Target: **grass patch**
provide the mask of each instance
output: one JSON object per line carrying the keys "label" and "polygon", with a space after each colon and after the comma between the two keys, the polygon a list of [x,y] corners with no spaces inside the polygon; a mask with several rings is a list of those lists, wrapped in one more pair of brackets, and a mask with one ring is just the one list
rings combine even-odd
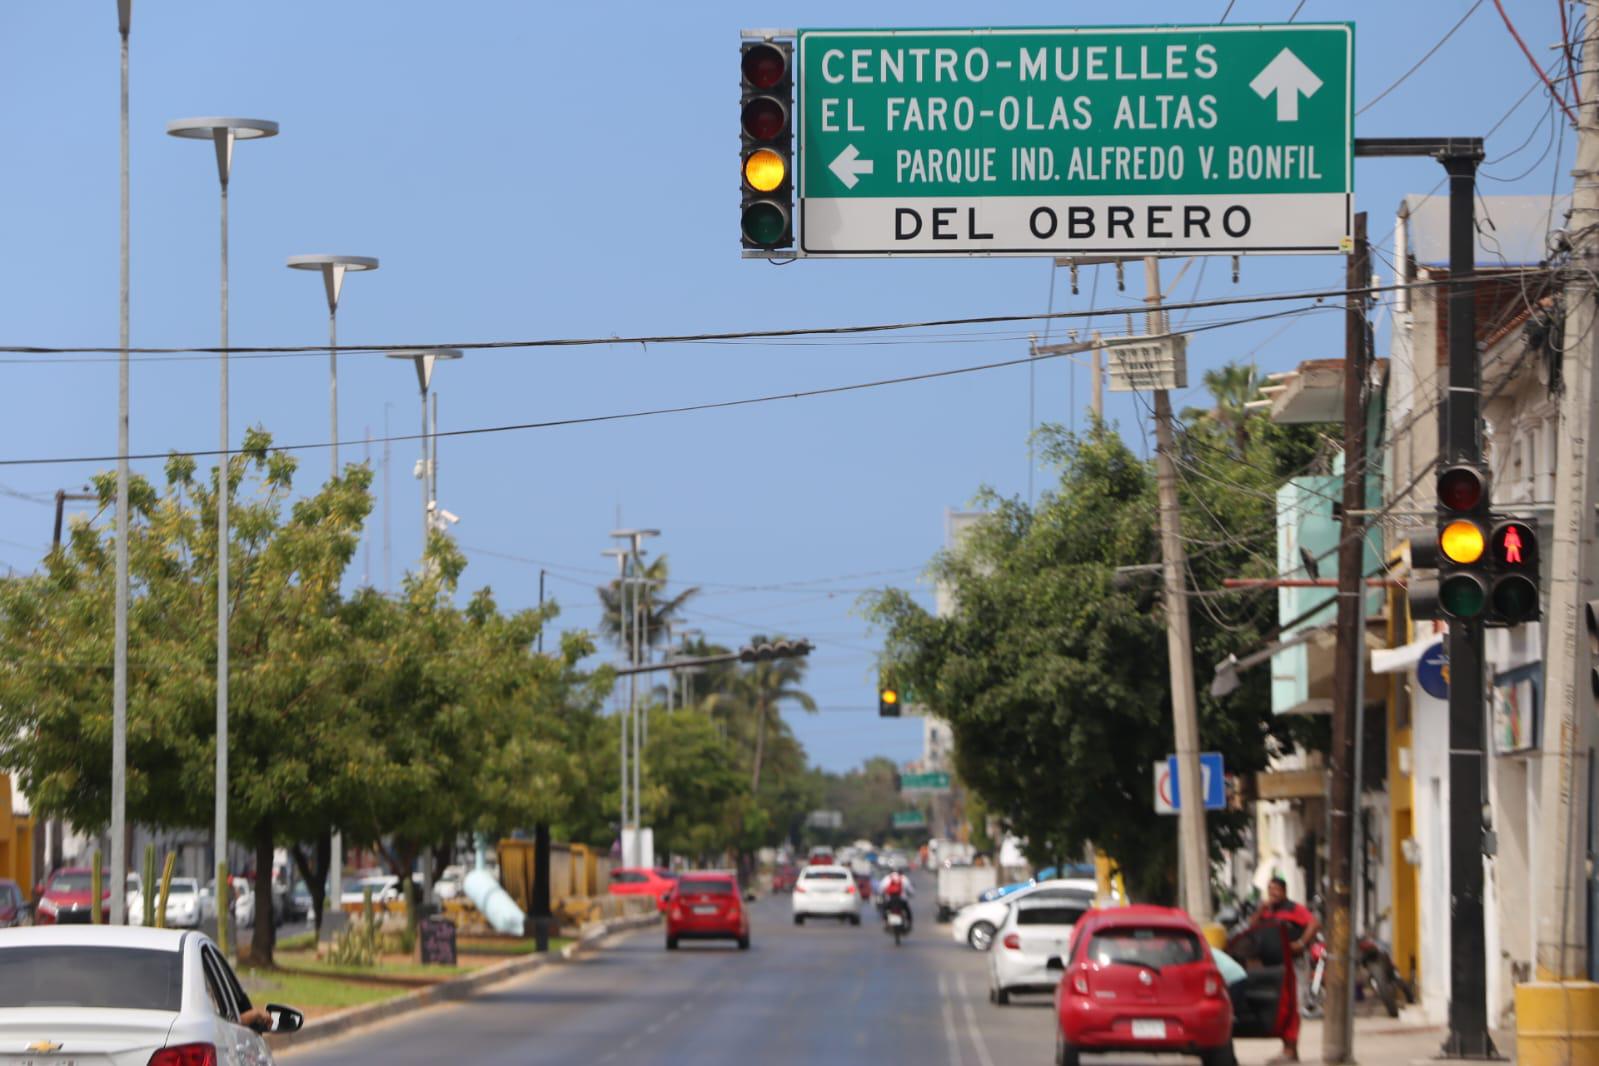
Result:
{"label": "grass patch", "polygon": [[[469,955],[514,957],[530,955],[536,952],[535,942],[531,939],[515,938],[494,938],[460,937],[457,943],[458,954]],[[557,953],[572,942],[570,938],[551,936],[549,940],[549,950],[551,954]]]}
{"label": "grass patch", "polygon": [[302,933],[280,938],[276,942],[275,949],[279,951],[305,951],[314,950],[316,943],[316,935],[313,930]]}
{"label": "grass patch", "polygon": [[269,1002],[280,1003],[314,1014],[395,998],[408,992],[404,987],[361,984],[340,976],[314,976],[244,968],[240,973],[241,980],[253,1001],[262,1004]]}
{"label": "grass patch", "polygon": [[442,979],[470,972],[476,967],[425,965],[407,960],[384,959],[374,966],[368,967],[341,965],[317,958],[311,952],[279,952],[275,959],[280,966],[323,975],[360,979],[364,977],[430,978]]}

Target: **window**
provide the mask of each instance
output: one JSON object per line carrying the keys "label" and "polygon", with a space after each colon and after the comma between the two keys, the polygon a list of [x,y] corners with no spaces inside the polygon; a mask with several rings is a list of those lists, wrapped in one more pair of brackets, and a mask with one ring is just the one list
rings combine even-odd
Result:
{"label": "window", "polygon": [[182,969],[180,952],[174,951],[87,946],[40,945],[0,948],[0,1009],[62,1007],[176,1011],[181,1007]]}
{"label": "window", "polygon": [[1101,929],[1095,932],[1087,948],[1087,960],[1103,965],[1127,964],[1155,969],[1198,961],[1205,956],[1198,937],[1185,930],[1173,928],[1121,926]]}
{"label": "window", "polygon": [[55,893],[88,893],[91,889],[91,875],[87,872],[64,872],[57,875],[51,882],[48,890]]}
{"label": "window", "polygon": [[1064,906],[1044,906],[1036,907],[1018,908],[1016,922],[1017,926],[1042,925],[1075,925],[1081,918],[1084,912],[1083,908]]}
{"label": "window", "polygon": [[840,881],[849,880],[850,876],[842,870],[808,870],[803,874],[803,879],[809,881]]}
{"label": "window", "polygon": [[701,879],[692,877],[684,879],[679,882],[679,895],[721,895],[730,896],[735,894],[735,888],[730,880],[722,879]]}
{"label": "window", "polygon": [[213,949],[207,947],[202,950],[202,967],[204,971],[208,994],[218,1015],[229,1021],[238,1022],[239,1014],[232,1000],[230,983],[223,973],[224,965]]}

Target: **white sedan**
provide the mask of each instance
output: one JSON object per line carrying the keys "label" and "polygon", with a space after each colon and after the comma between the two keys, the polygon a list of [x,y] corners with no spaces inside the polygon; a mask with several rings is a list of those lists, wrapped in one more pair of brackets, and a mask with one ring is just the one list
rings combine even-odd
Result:
{"label": "white sedan", "polygon": [[1034,897],[1057,900],[1092,900],[1097,891],[1097,883],[1091,879],[1079,879],[1073,878],[1042,881],[1018,890],[1000,899],[969,904],[957,912],[951,922],[951,931],[954,940],[979,951],[988,951],[998,927],[1005,919],[1010,905],[1021,900]]}
{"label": "white sedan", "polygon": [[179,1066],[201,1062],[224,1066],[260,1066],[274,1061],[260,1033],[297,1031],[304,1022],[300,1012],[280,1005],[255,1008],[215,945],[199,933],[131,927],[68,925],[9,930],[0,935],[0,1062],[103,1062],[120,1066]]}
{"label": "white sedan", "polygon": [[170,928],[197,928],[215,916],[215,902],[208,890],[202,890],[197,879],[190,877],[176,877],[171,879],[167,894],[166,925]]}
{"label": "white sedan", "polygon": [[1039,898],[1035,896],[1012,903],[1005,919],[996,932],[994,942],[988,953],[990,1001],[1002,1005],[1009,1003],[1011,994],[1017,992],[1052,992],[1060,979],[1061,971],[1047,969],[1050,957],[1067,958],[1074,926],[1092,904],[1092,900]]}
{"label": "white sedan", "polygon": [[807,865],[801,869],[791,897],[793,923],[801,926],[808,917],[836,918],[859,926],[861,902],[855,878],[848,868],[840,865],[818,865]]}

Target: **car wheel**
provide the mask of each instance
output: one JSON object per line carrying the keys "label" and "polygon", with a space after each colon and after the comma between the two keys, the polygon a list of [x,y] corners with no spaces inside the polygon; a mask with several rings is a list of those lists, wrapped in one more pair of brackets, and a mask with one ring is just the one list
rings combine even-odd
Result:
{"label": "car wheel", "polygon": [[1057,1030],[1055,1060],[1057,1066],[1081,1066],[1081,1057],[1077,1049],[1067,1044]]}
{"label": "car wheel", "polygon": [[1202,1066],[1238,1066],[1233,1046],[1230,1042],[1224,1046],[1201,1053]]}
{"label": "car wheel", "polygon": [[979,921],[972,926],[968,932],[967,941],[971,948],[978,951],[987,951],[991,946],[996,929],[993,924],[985,921]]}
{"label": "car wheel", "polygon": [[667,950],[676,950],[678,947],[678,938],[668,936],[665,945]]}
{"label": "car wheel", "polygon": [[1004,1006],[1010,1004],[1010,993],[1007,988],[1000,987],[995,992],[994,1001],[997,1005]]}
{"label": "car wheel", "polygon": [[861,923],[861,918],[859,914],[851,914],[848,919],[851,926],[859,926]]}
{"label": "car wheel", "polygon": [[749,950],[751,943],[751,939],[747,936],[738,938],[738,948],[741,950]]}
{"label": "car wheel", "polygon": [[800,914],[795,914],[793,917],[793,921],[796,926],[802,926],[804,923],[804,916]]}
{"label": "car wheel", "polygon": [[988,998],[990,1003],[993,1004],[998,1002],[996,989],[991,985],[988,990]]}

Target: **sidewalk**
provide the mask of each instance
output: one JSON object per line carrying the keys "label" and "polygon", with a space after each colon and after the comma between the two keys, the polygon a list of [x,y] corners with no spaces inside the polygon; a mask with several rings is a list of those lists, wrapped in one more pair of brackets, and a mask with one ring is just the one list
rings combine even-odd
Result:
{"label": "sidewalk", "polygon": [[[1357,1062],[1369,1066],[1437,1061],[1447,1030],[1441,1026],[1407,1025],[1400,1021],[1382,1017],[1358,1017],[1356,1023],[1354,1051]],[[1279,1041],[1239,1040],[1235,1045],[1240,1066],[1260,1066],[1280,1052]],[[1318,1020],[1305,1020],[1301,1025],[1300,1044],[1301,1061],[1305,1063],[1321,1063],[1322,1023]],[[1514,1034],[1495,1032],[1494,1037],[1498,1051],[1509,1063],[1514,1061]]]}

